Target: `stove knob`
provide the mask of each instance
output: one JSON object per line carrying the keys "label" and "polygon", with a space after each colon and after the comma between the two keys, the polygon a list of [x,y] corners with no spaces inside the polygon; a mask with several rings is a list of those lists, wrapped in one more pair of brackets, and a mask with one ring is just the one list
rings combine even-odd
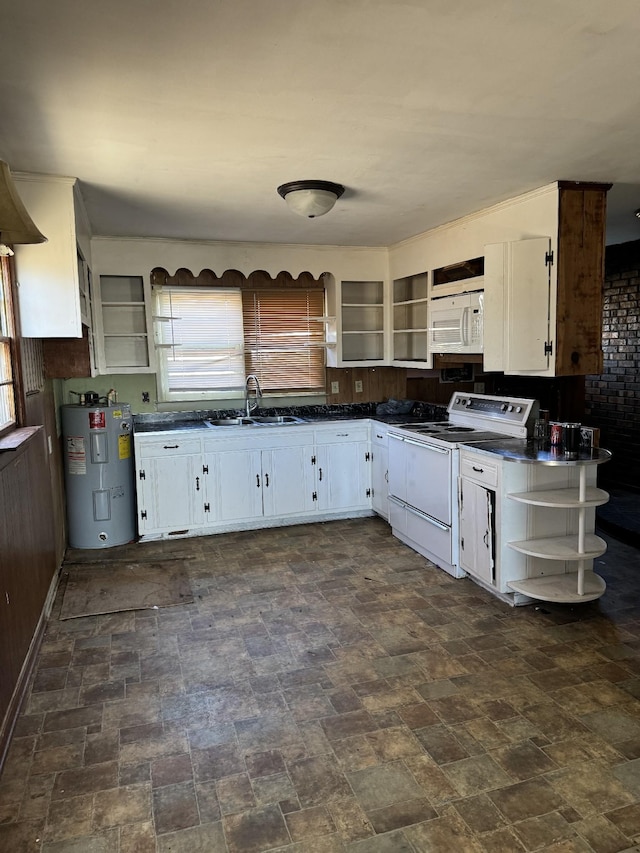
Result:
{"label": "stove knob", "polygon": [[465,404],[468,409],[469,408],[472,406],[472,401],[473,400],[469,399],[465,401]]}
{"label": "stove knob", "polygon": [[517,406],[515,410],[517,414],[522,412],[522,408],[521,406]]}
{"label": "stove knob", "polygon": [[508,412],[513,412],[514,408],[513,405],[509,405],[507,409]]}
{"label": "stove knob", "polygon": [[507,412],[508,408],[508,404],[504,403],[500,406],[502,412]]}

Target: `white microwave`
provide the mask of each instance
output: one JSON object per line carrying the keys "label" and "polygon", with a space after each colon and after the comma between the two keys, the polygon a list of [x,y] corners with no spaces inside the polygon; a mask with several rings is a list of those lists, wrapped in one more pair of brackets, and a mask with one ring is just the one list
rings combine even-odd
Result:
{"label": "white microwave", "polygon": [[483,290],[469,293],[432,299],[430,303],[429,342],[429,353],[483,353]]}

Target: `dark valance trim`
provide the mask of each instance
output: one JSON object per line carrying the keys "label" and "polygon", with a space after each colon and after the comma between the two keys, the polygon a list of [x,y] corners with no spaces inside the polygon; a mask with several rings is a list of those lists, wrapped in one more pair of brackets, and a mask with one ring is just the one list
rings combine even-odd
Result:
{"label": "dark valance trim", "polygon": [[322,278],[315,279],[310,272],[303,272],[296,278],[286,271],[282,271],[273,278],[264,270],[257,270],[252,272],[247,276],[236,270],[226,270],[220,277],[209,269],[203,269],[196,275],[186,268],[178,268],[174,275],[170,275],[164,268],[156,267],[151,271],[151,284],[157,286],[185,286],[231,287],[254,290],[259,289],[289,288],[296,289],[322,289],[324,285]]}

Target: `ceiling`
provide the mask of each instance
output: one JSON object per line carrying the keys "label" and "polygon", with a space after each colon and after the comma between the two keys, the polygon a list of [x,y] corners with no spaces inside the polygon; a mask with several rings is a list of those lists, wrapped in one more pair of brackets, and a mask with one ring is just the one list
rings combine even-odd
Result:
{"label": "ceiling", "polygon": [[[640,205],[640,6],[636,0],[482,0],[110,0],[105,4],[73,0],[21,0],[2,9],[3,44],[0,53],[0,155],[13,170],[77,176],[95,234],[289,243],[385,246],[558,179],[610,182],[607,242],[640,239],[640,221],[632,214]],[[308,177],[344,183],[346,191],[331,213],[310,221],[291,213],[276,192],[278,184]]]}

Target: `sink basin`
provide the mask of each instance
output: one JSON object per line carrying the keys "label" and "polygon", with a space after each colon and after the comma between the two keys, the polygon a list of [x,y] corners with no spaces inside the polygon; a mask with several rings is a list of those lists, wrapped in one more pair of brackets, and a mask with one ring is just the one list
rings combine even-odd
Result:
{"label": "sink basin", "polygon": [[223,426],[246,426],[275,425],[305,423],[305,419],[300,418],[293,416],[284,415],[284,416],[227,417],[215,419],[206,419],[205,424],[209,427],[213,428]]}
{"label": "sink basin", "polygon": [[228,418],[208,419],[204,422],[209,426],[231,426],[252,425],[254,420],[242,417],[226,417]]}
{"label": "sink basin", "polygon": [[303,419],[292,416],[256,416],[251,418],[254,423],[261,424],[279,424],[304,423]]}

